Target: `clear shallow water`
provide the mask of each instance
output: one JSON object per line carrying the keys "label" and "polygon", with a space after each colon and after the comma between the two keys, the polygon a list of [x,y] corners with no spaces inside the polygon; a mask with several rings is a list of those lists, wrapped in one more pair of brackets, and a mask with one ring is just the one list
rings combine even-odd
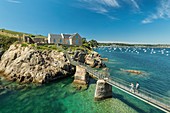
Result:
{"label": "clear shallow water", "polygon": [[97,102],[98,101],[94,101],[95,81],[91,79],[91,83],[88,89],[89,90],[82,91],[76,90],[71,83],[72,83],[73,79],[71,78],[67,78],[57,82],[48,84],[43,86],[27,88],[20,90],[9,91],[5,93],[0,95],[0,113],[139,113],[152,113],[150,112],[156,113],[160,113],[162,112],[146,104],[145,103],[134,98],[114,88],[113,89],[113,98]]}
{"label": "clear shallow water", "polygon": [[[113,98],[104,100],[98,102],[94,101],[95,85],[95,81],[91,79],[91,83],[88,89],[84,91],[80,91],[73,87],[72,82],[74,78],[66,78],[53,83],[52,83],[37,87],[38,86],[33,86],[19,90],[8,91],[6,90],[0,91],[0,113],[161,113],[163,112],[121,91],[113,87]],[[110,68],[110,72],[112,76],[118,77],[127,81],[134,82],[137,80],[140,82],[141,86],[149,89],[153,89],[154,91],[159,92],[168,96],[170,95],[170,92],[168,92],[170,89],[168,85],[170,81],[168,77],[169,75],[169,70],[167,70],[169,67],[169,56],[158,54],[154,56],[146,53],[122,53],[120,50],[109,52],[112,49],[107,48],[103,49],[95,49],[104,57],[108,57],[110,62],[107,62],[107,66]],[[125,69],[137,69],[146,72],[146,74],[137,76],[132,74],[128,74],[121,71],[120,68]],[[8,82],[3,82],[4,84],[8,84]],[[161,66],[157,66],[158,63]],[[166,69],[164,70],[160,69]]]}
{"label": "clear shallow water", "polygon": [[[93,99],[95,85],[91,84],[88,90],[84,91],[79,91],[74,88],[71,83],[74,79],[68,78],[58,82],[49,84],[43,86],[37,87],[33,87],[29,89],[17,90],[7,92],[7,93],[0,96],[0,112],[3,113],[21,113],[19,112],[28,113],[32,113],[30,112],[37,113],[65,113],[63,112],[70,113],[80,113],[85,112],[89,113],[98,112],[103,112],[104,108],[106,110],[105,106],[109,106],[106,108],[108,109],[112,107],[108,105],[117,101],[119,102],[120,101],[116,99],[114,100],[107,100],[97,103],[99,102],[94,102],[94,97]],[[130,111],[135,113],[135,111],[127,106],[126,104],[122,103],[122,105]]]}

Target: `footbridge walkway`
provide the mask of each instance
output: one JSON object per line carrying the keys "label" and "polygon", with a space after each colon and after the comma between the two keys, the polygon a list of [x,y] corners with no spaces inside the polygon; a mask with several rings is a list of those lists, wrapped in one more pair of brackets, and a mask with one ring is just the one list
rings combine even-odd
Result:
{"label": "footbridge walkway", "polygon": [[69,55],[65,52],[66,54],[67,59],[69,60],[72,65],[79,66],[83,67],[92,77],[98,79],[96,80],[101,79],[102,79],[106,81],[106,82],[112,86],[117,88],[118,89],[119,89],[128,94],[145,102],[165,112],[170,113],[170,98],[166,97],[165,96],[149,90],[144,88],[140,88],[139,92],[138,93],[132,92],[131,93],[130,88],[129,85],[131,84],[121,79],[111,76],[109,76],[109,73],[105,72],[104,73],[102,72],[97,71],[87,65],[83,64],[84,63],[77,62],[71,59]]}

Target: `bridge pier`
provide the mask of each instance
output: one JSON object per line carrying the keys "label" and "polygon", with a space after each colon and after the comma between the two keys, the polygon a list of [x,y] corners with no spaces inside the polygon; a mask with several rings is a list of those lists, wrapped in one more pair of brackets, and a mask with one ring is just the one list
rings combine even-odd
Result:
{"label": "bridge pier", "polygon": [[76,72],[74,76],[74,79],[73,84],[79,89],[86,89],[88,85],[89,80],[89,76],[86,70],[85,68],[84,70],[84,68],[80,66],[76,66]]}
{"label": "bridge pier", "polygon": [[112,86],[106,83],[108,82],[104,81],[106,80],[100,79],[97,81],[95,93],[95,98],[94,96],[95,100],[100,100],[108,98],[111,98],[112,96]]}

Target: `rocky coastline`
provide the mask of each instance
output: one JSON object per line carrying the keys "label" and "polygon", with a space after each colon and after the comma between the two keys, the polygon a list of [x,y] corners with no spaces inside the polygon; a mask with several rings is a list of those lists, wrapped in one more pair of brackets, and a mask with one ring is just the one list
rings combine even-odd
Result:
{"label": "rocky coastline", "polygon": [[[2,55],[0,63],[1,66],[0,69],[1,76],[8,80],[24,84],[34,83],[37,84],[42,84],[50,82],[56,80],[56,79],[74,75],[76,71],[76,67],[72,65],[66,57],[66,54],[63,52],[59,52],[55,50],[38,50],[33,47],[30,45],[26,47],[24,47],[20,44],[12,44],[9,49]],[[91,54],[85,53],[85,54],[81,51],[75,52],[74,53],[73,59],[80,62],[84,63],[94,68],[99,68],[106,67],[106,66],[102,61],[100,56],[98,53],[94,52]]]}
{"label": "rocky coastline", "polygon": [[19,43],[18,45],[11,45],[9,49],[2,55],[0,63],[1,67],[0,68],[0,72],[4,75],[6,79],[14,81],[21,83],[37,83],[41,84],[49,82],[58,78],[63,77],[74,74],[75,70],[75,67],[71,65],[67,59],[66,58],[64,53],[55,51],[41,51],[37,50],[30,46],[26,47],[22,47]]}
{"label": "rocky coastline", "polygon": [[4,51],[0,50],[0,61],[1,59],[2,54],[3,56]]}

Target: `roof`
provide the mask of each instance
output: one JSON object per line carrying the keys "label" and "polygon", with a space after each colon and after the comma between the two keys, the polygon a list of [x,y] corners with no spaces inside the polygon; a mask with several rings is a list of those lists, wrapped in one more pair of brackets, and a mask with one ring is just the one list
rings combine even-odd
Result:
{"label": "roof", "polygon": [[61,38],[63,37],[59,34],[49,34],[51,38],[57,38],[55,37],[59,38]]}
{"label": "roof", "polygon": [[78,34],[79,33],[75,33],[71,35],[70,38],[71,38]]}
{"label": "roof", "polygon": [[68,38],[73,35],[69,34],[63,34],[63,38]]}
{"label": "roof", "polygon": [[60,38],[71,38],[78,34],[79,33],[69,34],[64,34],[60,33],[62,34],[49,34],[51,38],[57,38],[55,37]]}

